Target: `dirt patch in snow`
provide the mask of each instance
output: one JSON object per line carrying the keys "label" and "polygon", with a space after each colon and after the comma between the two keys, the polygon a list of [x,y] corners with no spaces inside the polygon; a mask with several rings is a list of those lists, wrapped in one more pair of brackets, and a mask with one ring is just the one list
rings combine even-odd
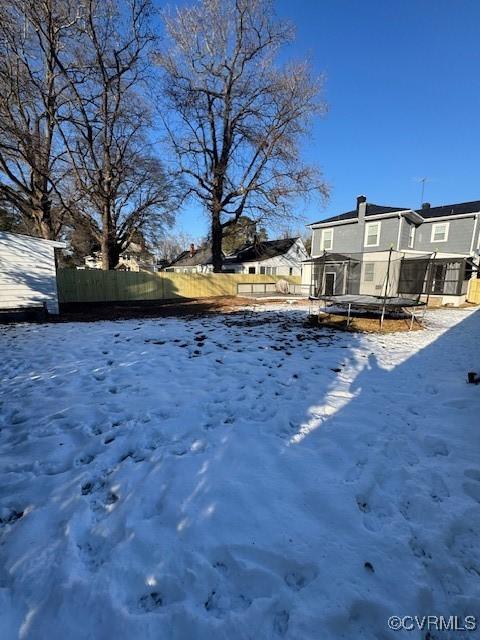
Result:
{"label": "dirt patch in snow", "polygon": [[[171,301],[153,300],[155,301],[76,303],[62,305],[60,316],[51,320],[61,322],[90,322],[100,320],[120,320],[150,317],[175,317],[198,316],[222,313],[230,313],[253,303],[251,299],[233,296],[220,296],[216,297],[193,299],[186,299]],[[255,301],[256,305],[264,303]]]}

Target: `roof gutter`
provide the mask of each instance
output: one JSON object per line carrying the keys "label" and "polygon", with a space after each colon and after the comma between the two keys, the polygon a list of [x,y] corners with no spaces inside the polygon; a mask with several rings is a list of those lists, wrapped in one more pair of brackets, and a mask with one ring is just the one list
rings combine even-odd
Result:
{"label": "roof gutter", "polygon": [[427,223],[428,222],[447,221],[455,219],[472,217],[474,218],[479,215],[480,212],[471,212],[467,213],[461,214],[456,214],[443,216],[424,218],[423,222]]}

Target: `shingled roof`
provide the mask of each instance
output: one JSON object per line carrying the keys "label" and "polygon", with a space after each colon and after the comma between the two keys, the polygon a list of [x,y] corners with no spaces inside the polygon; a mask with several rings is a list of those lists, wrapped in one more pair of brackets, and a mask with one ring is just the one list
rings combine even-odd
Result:
{"label": "shingled roof", "polygon": [[285,254],[293,245],[298,239],[297,237],[266,241],[246,245],[238,250],[234,256],[231,256],[224,261],[227,263],[235,263],[242,262],[260,261]]}
{"label": "shingled roof", "polygon": [[[367,203],[365,216],[381,215],[382,214],[408,210],[408,207],[396,207]],[[358,218],[358,213],[356,209],[336,216],[310,223],[312,225],[334,222]]]}
{"label": "shingled roof", "polygon": [[207,265],[212,263],[212,253],[210,247],[205,247],[194,251],[193,253],[189,250],[184,251],[177,256],[170,264],[169,266],[200,266]]}
{"label": "shingled roof", "polygon": [[[430,205],[414,210],[425,219],[437,218],[437,217],[461,215],[472,213],[480,212],[480,200],[468,202],[432,207]],[[394,207],[367,203],[366,210],[366,217],[402,211],[414,211],[408,207]],[[358,213],[356,209],[341,214],[311,223],[310,225],[338,222],[358,218]]]}
{"label": "shingled roof", "polygon": [[426,219],[447,216],[459,215],[480,212],[480,200],[467,202],[433,207],[424,205],[422,208],[417,210],[417,211],[422,217]]}

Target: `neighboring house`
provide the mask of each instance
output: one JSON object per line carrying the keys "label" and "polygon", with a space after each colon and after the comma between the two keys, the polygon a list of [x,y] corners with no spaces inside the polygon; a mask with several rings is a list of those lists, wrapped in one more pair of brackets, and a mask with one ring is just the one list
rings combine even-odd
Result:
{"label": "neighboring house", "polygon": [[50,313],[59,314],[57,289],[55,249],[66,248],[65,243],[12,233],[0,232],[0,310],[21,310],[37,307],[45,307]]}
{"label": "neighboring house", "polygon": [[[410,281],[416,264],[423,270],[428,259],[428,268],[421,280],[423,291],[417,291],[438,298],[440,303],[459,304],[465,301],[469,280],[476,271],[480,249],[480,201],[432,207],[427,202],[418,210],[402,207],[383,206],[367,203],[365,196],[359,196],[354,210],[308,225],[312,231],[312,259],[317,258],[325,254],[337,254],[337,269],[330,269],[331,276],[322,285],[327,293],[340,294],[346,292],[339,289],[345,286],[345,279],[335,277],[334,273],[341,269],[340,264],[353,257],[362,264],[358,288],[360,293],[378,294],[378,284],[374,291],[369,283],[381,281],[383,274],[377,271],[385,270],[390,249],[400,252],[404,259],[403,273],[396,274],[395,293],[415,293],[411,291],[401,291],[405,287],[407,268]],[[302,285],[310,285],[314,276],[311,263],[305,263],[303,272]],[[418,258],[415,264],[412,258]]]}
{"label": "neighboring house", "polygon": [[196,249],[194,244],[192,243],[189,249],[179,254],[164,270],[168,272],[191,273],[208,273],[213,271],[211,248],[207,247]]}
{"label": "neighboring house", "polygon": [[[285,239],[255,242],[245,245],[235,253],[224,258],[222,271],[228,273],[282,275],[286,276],[290,275],[301,276],[302,261],[309,257],[301,238],[287,238]],[[208,273],[213,271],[211,251],[209,247],[198,249],[192,244],[189,250],[182,252],[164,271]]]}
{"label": "neighboring house", "polygon": [[[120,254],[119,261],[116,270],[140,272],[138,271],[154,271],[158,270],[155,260],[145,248],[136,243],[130,243],[127,249]],[[85,257],[85,267],[89,269],[102,269],[102,253],[99,251]]]}
{"label": "neighboring house", "polygon": [[235,254],[226,257],[224,264],[224,271],[247,274],[264,274],[286,276],[301,276],[302,262],[308,258],[308,253],[301,238],[296,237],[283,239],[264,241],[247,245],[238,250]]}

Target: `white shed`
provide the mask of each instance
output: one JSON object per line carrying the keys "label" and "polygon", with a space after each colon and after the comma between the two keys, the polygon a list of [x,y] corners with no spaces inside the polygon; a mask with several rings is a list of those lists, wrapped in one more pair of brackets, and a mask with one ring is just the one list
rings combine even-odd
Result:
{"label": "white shed", "polygon": [[0,232],[0,310],[21,309],[45,305],[48,311],[55,314],[59,313],[56,277],[55,248],[66,248],[63,242],[46,240],[34,237],[4,232]]}

